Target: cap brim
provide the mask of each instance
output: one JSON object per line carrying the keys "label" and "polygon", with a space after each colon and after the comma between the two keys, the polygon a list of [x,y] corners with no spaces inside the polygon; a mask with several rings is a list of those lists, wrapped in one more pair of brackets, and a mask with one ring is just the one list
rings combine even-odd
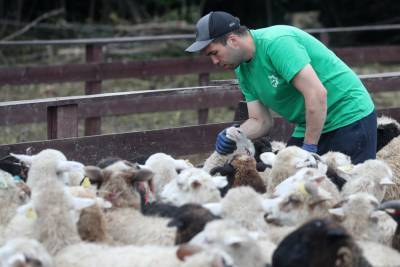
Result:
{"label": "cap brim", "polygon": [[211,40],[199,41],[194,42],[194,43],[187,48],[186,47],[185,51],[190,52],[196,52],[202,50],[204,48],[213,41],[212,38]]}

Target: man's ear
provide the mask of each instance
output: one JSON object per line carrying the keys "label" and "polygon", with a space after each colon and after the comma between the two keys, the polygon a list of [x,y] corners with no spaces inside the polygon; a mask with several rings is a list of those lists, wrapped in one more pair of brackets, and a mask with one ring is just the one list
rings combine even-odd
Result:
{"label": "man's ear", "polygon": [[230,34],[227,39],[227,45],[228,45],[233,48],[237,48],[238,47],[238,43],[237,38],[239,37],[233,34]]}

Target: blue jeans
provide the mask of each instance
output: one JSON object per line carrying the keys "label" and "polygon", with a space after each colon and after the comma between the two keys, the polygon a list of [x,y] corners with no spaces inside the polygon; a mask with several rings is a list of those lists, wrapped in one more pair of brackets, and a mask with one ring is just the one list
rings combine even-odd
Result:
{"label": "blue jeans", "polygon": [[[377,135],[377,120],[376,113],[374,110],[371,114],[351,124],[323,134],[321,136],[318,145],[318,154],[322,155],[330,151],[338,151],[350,156],[353,164],[361,163],[368,159],[376,159]],[[303,143],[303,138],[299,138],[291,137],[286,145],[293,145],[301,147]]]}

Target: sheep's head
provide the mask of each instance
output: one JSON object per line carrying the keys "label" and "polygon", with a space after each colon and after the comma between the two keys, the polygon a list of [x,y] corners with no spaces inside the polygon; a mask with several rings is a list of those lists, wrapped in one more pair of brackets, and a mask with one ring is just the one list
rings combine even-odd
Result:
{"label": "sheep's head", "polygon": [[395,119],[384,116],[382,116],[377,119],[377,151],[378,151],[385,146],[394,138],[400,135],[400,125]]}
{"label": "sheep's head", "polygon": [[305,168],[300,170],[294,175],[279,184],[275,189],[274,194],[275,198],[264,200],[264,206],[267,211],[266,217],[265,218],[267,222],[279,225],[285,225],[290,226],[297,225],[306,221],[310,218],[323,215],[324,213],[328,214],[328,209],[334,204],[331,203],[332,195],[319,186],[327,177],[323,175],[316,169],[309,168]]}
{"label": "sheep's head", "polygon": [[234,265],[233,260],[227,253],[222,250],[214,248],[209,249],[209,248],[205,249],[195,245],[187,244],[182,244],[177,250],[176,254],[178,258],[183,262],[181,266],[184,267],[237,267],[237,265]]}
{"label": "sheep's head", "polygon": [[255,158],[249,155],[245,154],[235,154],[232,159],[231,158],[230,165],[233,166],[236,170],[239,169],[245,169],[243,170],[251,169],[256,170],[256,162]]}
{"label": "sheep's head", "polygon": [[214,215],[207,209],[198,204],[188,203],[190,204],[185,204],[179,207],[177,214],[174,218],[172,218],[168,224],[169,227],[177,227],[177,230],[175,242],[176,245],[189,242],[195,235],[203,230],[205,225],[209,222],[213,220],[220,218]]}
{"label": "sheep's head", "polygon": [[226,177],[222,176],[212,176],[207,172],[201,169],[196,168],[184,169],[175,179],[174,179],[166,185],[161,193],[161,200],[179,206],[189,202],[201,204],[219,200],[220,198],[219,188],[224,188],[227,184]]}
{"label": "sheep's head", "polygon": [[340,266],[363,266],[358,262],[364,259],[361,258],[361,251],[356,245],[351,236],[343,227],[338,224],[327,220],[315,219],[306,223],[290,234],[281,242],[273,254],[272,263],[273,266],[325,266],[329,267]]}
{"label": "sheep's head", "polygon": [[83,167],[85,167],[81,163],[73,161],[68,161],[65,156],[62,152],[54,149],[45,149],[35,155],[10,154],[17,158],[27,166],[29,166],[27,185],[32,189],[39,184],[40,188],[42,183],[61,182],[64,184],[67,182],[67,172],[82,171]]}
{"label": "sheep's head", "polygon": [[351,233],[361,239],[375,240],[379,240],[379,228],[380,220],[385,219],[382,215],[382,211],[376,210],[379,206],[379,201],[373,196],[367,193],[357,193],[347,197],[337,204],[331,209],[329,211],[334,219],[341,222],[342,225],[346,227]]}
{"label": "sheep's head", "polygon": [[250,232],[235,222],[227,220],[215,220],[207,224],[204,230],[194,237],[189,243],[204,247],[221,249],[229,254],[233,258],[234,262],[237,266],[250,266],[259,267],[264,266],[262,253],[254,235]]}
{"label": "sheep's head", "polygon": [[53,267],[53,262],[52,258],[46,249],[38,241],[31,239],[19,238],[15,239],[8,240],[3,247],[0,247],[0,266],[5,267],[18,267],[22,266],[27,267]]}
{"label": "sheep's head", "polygon": [[233,153],[239,153],[246,154],[254,156],[255,152],[254,144],[251,141],[240,128],[236,127],[229,127],[226,131],[226,136],[230,139],[236,142],[236,146],[237,148],[235,152]]}
{"label": "sheep's head", "polygon": [[99,196],[111,202],[114,207],[126,207],[131,206],[136,208],[140,208],[140,197],[137,191],[137,186],[142,182],[151,180],[153,176],[153,172],[146,168],[141,167],[137,164],[133,164],[128,162],[118,162],[104,169],[100,169],[99,167],[91,166],[87,166],[84,171],[92,184],[97,184],[99,192]]}

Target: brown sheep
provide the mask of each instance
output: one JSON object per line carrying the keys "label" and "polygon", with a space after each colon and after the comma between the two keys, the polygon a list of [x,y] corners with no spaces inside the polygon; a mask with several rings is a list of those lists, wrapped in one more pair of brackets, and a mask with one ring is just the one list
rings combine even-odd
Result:
{"label": "brown sheep", "polygon": [[261,177],[256,168],[256,161],[254,157],[248,155],[242,154],[237,154],[231,160],[230,164],[235,170],[234,180],[233,183],[233,187],[244,186],[249,186],[253,188],[256,192],[261,193],[265,193],[266,189],[265,185]]}

